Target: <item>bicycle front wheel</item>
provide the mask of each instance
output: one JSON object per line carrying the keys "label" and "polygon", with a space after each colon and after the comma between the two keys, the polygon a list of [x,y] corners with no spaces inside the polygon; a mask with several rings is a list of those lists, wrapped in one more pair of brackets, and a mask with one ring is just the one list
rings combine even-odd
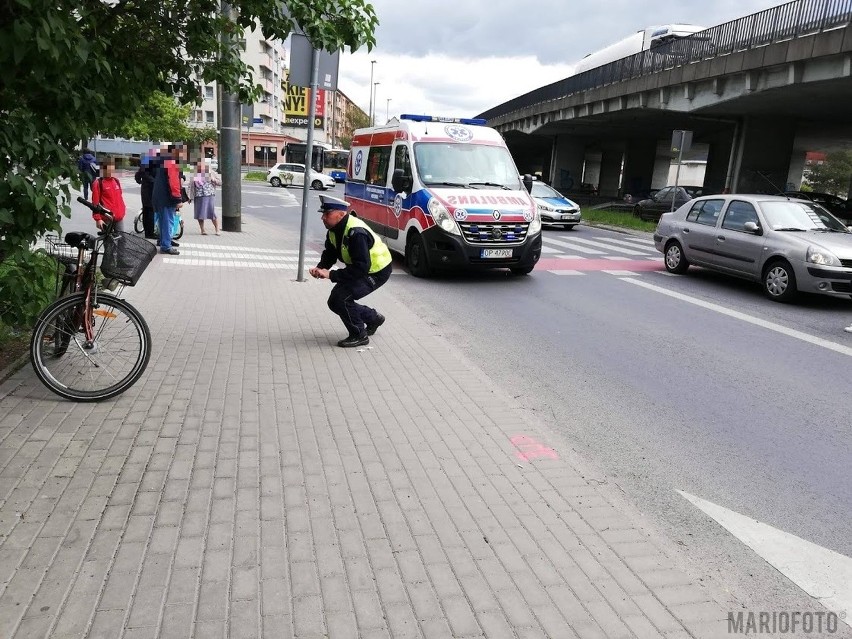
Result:
{"label": "bicycle front wheel", "polygon": [[[78,293],[58,300],[43,311],[36,323],[31,340],[30,351],[32,364],[37,376],[51,390],[64,398],[79,401],[99,401],[113,397],[125,391],[137,381],[144,371],[150,358],[151,340],[150,331],[144,319],[132,305],[122,299],[106,294],[98,294],[98,305],[92,309],[91,319],[85,320],[85,293]],[[91,322],[94,339],[90,342],[86,338],[84,322]]]}

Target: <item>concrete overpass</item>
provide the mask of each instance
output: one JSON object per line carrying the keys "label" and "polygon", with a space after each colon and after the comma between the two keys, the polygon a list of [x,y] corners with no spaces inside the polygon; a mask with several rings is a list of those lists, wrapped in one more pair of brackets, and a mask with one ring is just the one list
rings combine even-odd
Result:
{"label": "concrete overpass", "polygon": [[540,88],[480,114],[504,135],[521,172],[539,172],[556,187],[570,192],[569,181],[593,183],[602,195],[614,197],[664,186],[672,157],[670,145],[673,130],[693,130],[693,142],[708,152],[704,187],[711,192],[773,192],[789,183],[798,188],[807,151],[852,147],[852,0],[798,0],[712,28],[658,50],[647,51]]}

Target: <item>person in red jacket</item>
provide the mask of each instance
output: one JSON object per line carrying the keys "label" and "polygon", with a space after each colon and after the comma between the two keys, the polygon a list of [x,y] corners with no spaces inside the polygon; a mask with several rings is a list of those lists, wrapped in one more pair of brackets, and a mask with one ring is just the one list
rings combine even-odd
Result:
{"label": "person in red jacket", "polygon": [[[96,178],[92,184],[92,204],[101,205],[112,212],[115,218],[115,230],[124,231],[123,221],[126,211],[126,207],[120,182],[114,175],[115,163],[113,158],[109,158],[104,165],[101,177]],[[102,230],[108,221],[101,215],[93,212],[93,217],[99,230]]]}

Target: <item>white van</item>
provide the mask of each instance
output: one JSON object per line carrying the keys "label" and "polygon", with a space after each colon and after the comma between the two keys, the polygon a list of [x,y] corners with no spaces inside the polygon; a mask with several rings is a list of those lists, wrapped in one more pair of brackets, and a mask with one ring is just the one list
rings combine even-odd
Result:
{"label": "white van", "polygon": [[351,212],[367,223],[396,252],[405,256],[410,271],[415,276],[426,277],[435,269],[480,268],[509,268],[514,274],[529,274],[541,256],[541,221],[530,193],[531,180],[522,180],[502,136],[479,119],[454,119],[415,115],[403,115],[383,126],[355,130],[351,146],[345,193]]}

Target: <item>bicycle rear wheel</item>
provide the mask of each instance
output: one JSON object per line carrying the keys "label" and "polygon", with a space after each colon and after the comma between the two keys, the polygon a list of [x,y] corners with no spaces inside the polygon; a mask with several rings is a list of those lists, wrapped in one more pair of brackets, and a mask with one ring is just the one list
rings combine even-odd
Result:
{"label": "bicycle rear wheel", "polygon": [[90,344],[86,339],[83,323],[85,314],[85,293],[78,293],[58,300],[44,310],[36,323],[31,340],[30,351],[32,364],[37,376],[51,390],[64,398],[79,401],[99,401],[113,397],[125,391],[137,381],[144,371],[150,358],[151,338],[147,323],[135,308],[126,301],[108,294],[98,294],[98,306],[93,308],[91,321],[94,339]]}

